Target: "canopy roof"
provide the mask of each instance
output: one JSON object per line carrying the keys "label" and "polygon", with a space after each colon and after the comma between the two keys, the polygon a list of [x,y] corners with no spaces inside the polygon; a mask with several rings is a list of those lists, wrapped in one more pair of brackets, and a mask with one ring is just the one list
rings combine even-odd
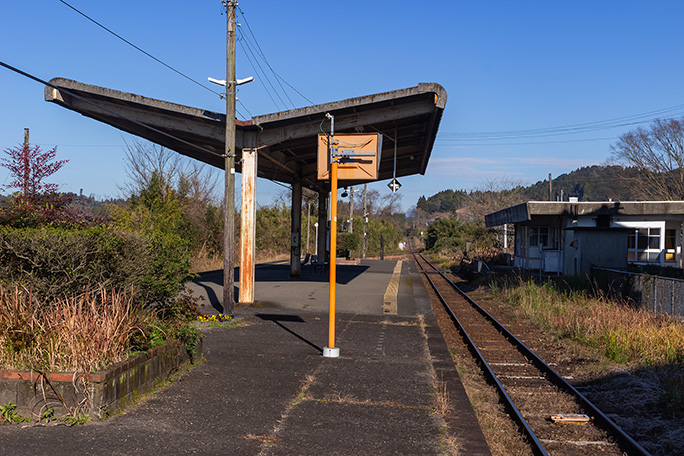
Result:
{"label": "canopy roof", "polygon": [[[317,136],[324,120],[324,129],[330,130],[325,113],[333,114],[335,122],[335,133],[379,132],[384,134],[379,173],[380,180],[393,178],[395,130],[397,143],[396,177],[425,173],[446,101],[446,90],[437,83],[422,83],[414,87],[254,117],[248,121],[236,121],[236,148],[239,156],[243,148],[259,148],[258,176],[287,183],[300,180],[305,187],[326,191],[330,184],[317,180]],[[218,168],[224,168],[225,114],[195,108],[60,78],[53,78],[45,88],[45,99],[102,122]],[[342,182],[348,186],[356,182]],[[235,170],[240,171],[239,162]]]}
{"label": "canopy roof", "polygon": [[633,216],[656,217],[671,220],[684,220],[684,201],[609,201],[569,202],[529,201],[502,209],[496,212],[485,215],[485,223],[488,228],[513,223],[523,223],[531,221],[533,216],[566,216],[570,217],[585,216]]}

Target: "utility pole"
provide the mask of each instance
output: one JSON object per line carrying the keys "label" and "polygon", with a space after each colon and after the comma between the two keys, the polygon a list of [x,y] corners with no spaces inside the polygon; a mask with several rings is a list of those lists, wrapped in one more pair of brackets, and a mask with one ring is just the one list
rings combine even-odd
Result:
{"label": "utility pole", "polygon": [[349,202],[350,208],[349,224],[349,228],[348,232],[353,234],[353,209],[354,199],[353,201],[354,190],[353,186],[350,186],[349,190],[350,200],[350,204]]}
{"label": "utility pole", "polygon": [[235,58],[236,12],[237,0],[224,0],[227,16],[227,64],[226,87],[226,123],[224,156],[225,162],[224,220],[224,261],[223,284],[223,313],[230,316],[234,311],[234,225],[235,221],[234,194],[236,126],[235,117],[236,74],[235,65]]}
{"label": "utility pole", "polygon": [[24,170],[23,195],[28,197],[29,187],[30,170],[29,159],[29,128],[24,128],[24,144],[23,148]]}
{"label": "utility pole", "polygon": [[552,175],[553,174],[549,173],[549,201],[553,201],[553,197],[552,182]]}

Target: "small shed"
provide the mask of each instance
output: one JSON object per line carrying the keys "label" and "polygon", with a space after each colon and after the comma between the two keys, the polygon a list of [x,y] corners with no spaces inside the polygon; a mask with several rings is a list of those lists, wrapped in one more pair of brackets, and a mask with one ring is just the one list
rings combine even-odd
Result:
{"label": "small shed", "polygon": [[491,227],[513,224],[515,236],[514,265],[522,269],[569,275],[587,275],[591,267],[624,268],[630,263],[679,267],[681,263],[681,230],[684,219],[684,201],[652,201],[562,202],[528,201],[484,216],[486,226]]}

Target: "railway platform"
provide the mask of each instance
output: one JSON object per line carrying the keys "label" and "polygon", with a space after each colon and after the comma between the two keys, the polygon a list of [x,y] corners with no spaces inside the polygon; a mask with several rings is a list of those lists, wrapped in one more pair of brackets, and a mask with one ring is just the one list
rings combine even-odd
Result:
{"label": "railway platform", "polygon": [[[322,353],[328,337],[328,277],[303,266],[300,279],[290,279],[287,264],[263,264],[256,267],[255,306],[238,308],[236,313],[245,324],[236,328],[207,328],[204,344],[205,361],[177,381],[118,416],[84,426],[24,427],[0,425],[0,446],[2,454],[137,454],[296,455],[332,454],[343,455],[418,455],[443,454],[488,455],[489,450],[431,310],[429,297],[414,262],[368,260],[356,265],[338,265],[336,346],[340,348],[340,358],[323,358]],[[206,273],[192,283],[194,293],[205,296],[205,313],[220,312],[221,274]],[[447,398],[448,412],[439,414],[440,398]]]}

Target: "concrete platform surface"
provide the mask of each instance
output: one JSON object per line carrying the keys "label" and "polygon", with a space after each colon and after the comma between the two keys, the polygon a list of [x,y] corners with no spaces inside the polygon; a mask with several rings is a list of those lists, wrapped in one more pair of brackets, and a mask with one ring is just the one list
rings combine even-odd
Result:
{"label": "concrete platform surface", "polygon": [[[323,358],[322,349],[327,342],[328,316],[320,307],[327,307],[327,284],[321,281],[282,279],[279,267],[261,268],[263,280],[257,282],[257,292],[264,298],[259,307],[237,309],[246,324],[237,328],[207,328],[204,343],[206,361],[172,384],[121,414],[99,423],[70,427],[0,425],[0,455],[48,454],[53,455],[82,454],[145,455],[196,454],[221,455],[429,455],[448,454],[445,435],[459,448],[454,454],[485,455],[490,453],[431,312],[428,296],[412,262],[402,264],[397,296],[397,316],[383,312],[383,297],[397,262],[376,262],[357,274],[352,269],[338,295],[344,310],[337,315],[337,346],[342,350],[340,358]],[[451,410],[446,415],[436,414],[438,382],[445,381]]]}

